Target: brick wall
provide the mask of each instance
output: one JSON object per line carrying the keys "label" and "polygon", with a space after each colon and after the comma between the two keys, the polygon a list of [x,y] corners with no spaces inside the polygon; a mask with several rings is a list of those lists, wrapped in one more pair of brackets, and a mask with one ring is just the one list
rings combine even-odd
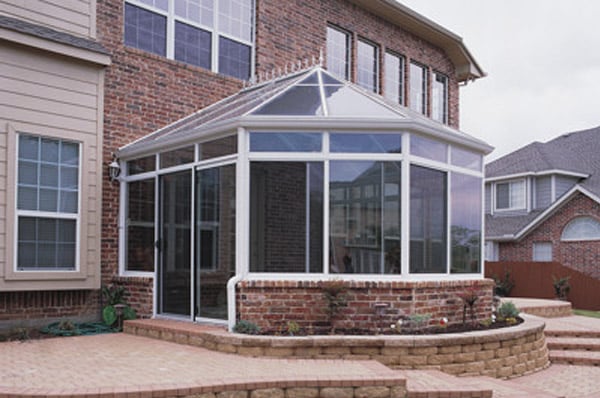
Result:
{"label": "brick wall", "polygon": [[[348,289],[347,296],[347,306],[341,310],[341,315],[335,318],[335,328],[352,328],[373,330],[382,325],[389,325],[396,322],[401,315],[422,314],[431,314],[430,325],[436,324],[444,317],[448,318],[449,324],[462,323],[463,303],[458,295],[472,288],[480,297],[475,306],[475,318],[480,321],[491,316],[492,292],[493,281],[487,279],[475,281],[395,282],[367,282],[361,281],[345,282]],[[325,309],[327,304],[323,294],[322,282],[314,281],[243,281],[238,284],[238,318],[253,322],[265,329],[285,329],[288,322],[295,321],[303,328],[325,328],[329,326]],[[375,309],[375,303],[388,303],[389,307],[383,317],[378,316]],[[470,313],[467,309],[467,317],[470,318]]]}
{"label": "brick wall", "polygon": [[576,217],[587,216],[600,220],[600,204],[580,193],[565,204],[550,217],[520,241],[499,244],[499,261],[531,261],[533,253],[533,242],[551,242],[553,246],[553,261],[600,280],[600,241],[590,241],[568,242],[561,241],[561,235],[565,226]]}

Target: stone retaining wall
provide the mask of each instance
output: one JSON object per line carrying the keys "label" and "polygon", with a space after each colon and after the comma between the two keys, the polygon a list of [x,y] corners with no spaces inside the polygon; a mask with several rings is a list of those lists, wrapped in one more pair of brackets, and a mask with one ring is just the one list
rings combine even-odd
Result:
{"label": "stone retaining wall", "polygon": [[437,369],[453,375],[473,376],[482,375],[500,378],[514,377],[545,368],[549,365],[548,353],[543,332],[545,324],[538,319],[526,317],[524,323],[508,328],[464,333],[414,336],[323,336],[289,337],[251,336],[231,333],[216,329],[204,329],[193,324],[179,328],[169,327],[166,322],[151,320],[126,321],[124,330],[128,333],[182,343],[239,355],[293,358],[375,360],[392,368],[403,369]]}
{"label": "stone retaining wall", "polygon": [[247,390],[237,390],[216,392],[210,392],[185,396],[184,398],[402,398],[406,397],[406,388],[403,386],[369,386],[349,387],[312,387],[266,388]]}

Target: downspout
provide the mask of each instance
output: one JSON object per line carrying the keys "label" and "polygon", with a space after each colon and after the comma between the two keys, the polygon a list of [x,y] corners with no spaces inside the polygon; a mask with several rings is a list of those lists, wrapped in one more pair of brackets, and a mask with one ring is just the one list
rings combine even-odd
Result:
{"label": "downspout", "polygon": [[228,331],[232,332],[234,327],[236,323],[236,290],[235,290],[237,283],[243,280],[243,274],[237,274],[230,278],[227,283],[227,291],[228,313]]}

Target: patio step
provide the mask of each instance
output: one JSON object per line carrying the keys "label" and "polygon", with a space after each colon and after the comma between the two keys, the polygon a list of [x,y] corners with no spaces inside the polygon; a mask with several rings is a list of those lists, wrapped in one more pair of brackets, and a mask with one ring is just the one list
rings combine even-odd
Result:
{"label": "patio step", "polygon": [[552,363],[557,364],[570,364],[574,365],[595,366],[600,366],[600,351],[588,351],[566,350],[549,350],[549,357]]}
{"label": "patio step", "polygon": [[546,341],[548,349],[557,351],[560,350],[564,351],[565,350],[572,351],[570,350],[583,351],[600,351],[600,338],[590,338],[568,337],[547,337]]}
{"label": "patio step", "polygon": [[550,330],[547,328],[544,332],[545,336],[548,338],[560,337],[561,338],[577,338],[596,339],[600,339],[600,330]]}

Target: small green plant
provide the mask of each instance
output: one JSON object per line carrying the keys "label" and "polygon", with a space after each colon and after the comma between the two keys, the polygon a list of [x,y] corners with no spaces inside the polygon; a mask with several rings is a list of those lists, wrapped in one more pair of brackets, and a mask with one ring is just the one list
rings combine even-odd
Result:
{"label": "small green plant", "polygon": [[561,300],[566,300],[570,291],[571,287],[569,281],[571,276],[567,276],[558,278],[553,275],[553,286],[556,297]]}
{"label": "small green plant", "polygon": [[478,293],[475,289],[471,287],[464,292],[458,295],[463,302],[463,316],[462,321],[463,325],[466,324],[466,320],[467,306],[470,310],[471,316],[471,321],[474,322],[475,316],[474,308],[475,304],[479,299]]}
{"label": "small green plant", "polygon": [[288,335],[291,336],[297,335],[300,331],[300,327],[298,323],[294,321],[289,321],[287,324],[286,330]]}
{"label": "small green plant", "polygon": [[505,270],[504,276],[501,280],[496,274],[492,276],[495,283],[494,294],[503,297],[509,296],[511,291],[515,287],[515,282],[511,275],[509,270]]}
{"label": "small green plant", "polygon": [[505,302],[500,305],[500,306],[497,311],[497,314],[500,320],[504,320],[508,322],[508,319],[511,318],[515,319],[519,316],[519,311],[515,304],[512,302]]}
{"label": "small green plant", "polygon": [[256,335],[260,333],[260,327],[254,323],[249,321],[243,320],[239,320],[236,324],[233,329],[234,332],[243,334]]}
{"label": "small green plant", "polygon": [[339,280],[325,281],[320,285],[326,302],[325,312],[330,326],[330,334],[335,334],[335,320],[339,317],[342,308],[348,305],[347,300],[348,302],[347,288],[344,282]]}
{"label": "small green plant", "polygon": [[[126,293],[126,289],[121,286],[110,285],[102,288],[102,295],[105,302],[105,305],[102,312],[103,319],[106,325],[112,326],[119,321],[132,319],[136,319],[136,313],[126,302],[124,297]],[[117,326],[119,329],[122,325],[118,324]]]}

